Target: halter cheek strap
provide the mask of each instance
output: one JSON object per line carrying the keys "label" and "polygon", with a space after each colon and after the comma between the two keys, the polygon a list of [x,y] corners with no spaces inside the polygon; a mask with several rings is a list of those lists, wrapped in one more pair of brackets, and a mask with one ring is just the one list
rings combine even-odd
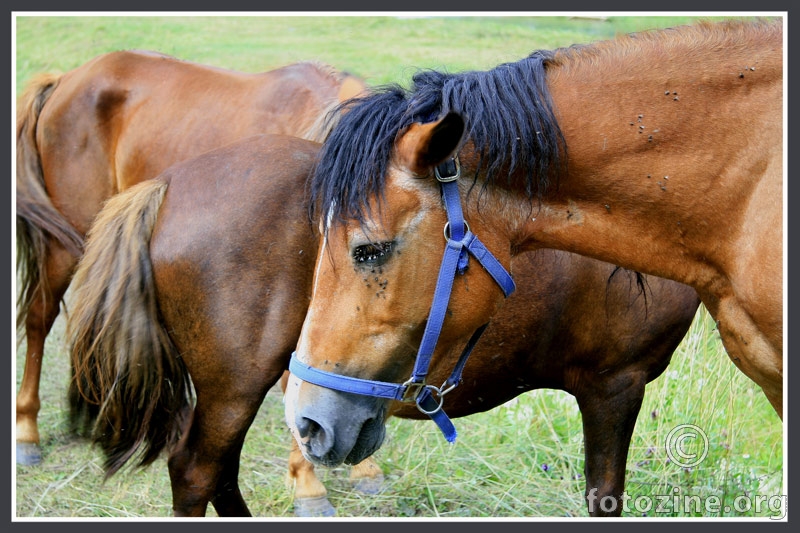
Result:
{"label": "halter cheek strap", "polygon": [[302,363],[297,359],[296,352],[292,354],[288,370],[300,379],[323,387],[350,393],[402,401],[414,401],[420,411],[428,415],[440,428],[448,442],[454,442],[457,435],[455,428],[442,408],[445,395],[460,383],[462,371],[471,352],[488,324],[479,327],[471,337],[448,379],[439,387],[425,383],[428,370],[442,328],[456,275],[465,273],[470,254],[486,269],[507,297],[516,289],[512,276],[470,230],[463,216],[457,182],[461,172],[457,159],[453,158],[436,168],[435,173],[440,184],[448,220],[444,230],[447,242],[440,268],[433,300],[411,377],[404,383],[400,384],[356,378],[321,370]]}

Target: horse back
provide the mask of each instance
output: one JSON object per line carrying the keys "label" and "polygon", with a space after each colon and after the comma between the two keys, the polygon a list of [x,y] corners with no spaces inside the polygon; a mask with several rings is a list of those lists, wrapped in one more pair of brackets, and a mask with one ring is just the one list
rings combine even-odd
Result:
{"label": "horse back", "polygon": [[[151,52],[119,51],[103,55],[64,75],[41,113],[37,137],[47,188],[57,208],[72,212],[64,213],[79,230],[86,231],[93,215],[106,198],[143,180],[154,177],[173,163],[255,134],[270,133],[302,136],[324,110],[337,101],[342,75],[331,68],[302,63],[256,74],[238,72],[181,60]],[[77,191],[84,197],[75,202]]]}
{"label": "horse back", "polygon": [[[306,140],[263,134],[207,153],[174,166],[160,177],[170,182],[150,244],[154,276],[163,320],[188,366],[198,393],[221,397],[233,391],[252,390],[271,384],[263,376],[280,376],[298,337],[310,296],[313,265],[316,258],[317,237],[306,215],[305,181],[319,146]],[[275,350],[283,354],[283,358],[271,356]]]}

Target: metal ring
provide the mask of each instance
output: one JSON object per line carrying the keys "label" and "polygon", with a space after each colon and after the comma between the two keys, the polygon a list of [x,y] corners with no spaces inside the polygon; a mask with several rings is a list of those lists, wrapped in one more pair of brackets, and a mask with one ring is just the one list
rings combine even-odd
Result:
{"label": "metal ring", "polygon": [[[449,221],[445,223],[443,231],[445,240],[447,241],[451,240],[451,235],[450,237],[449,230],[450,223]],[[465,235],[470,232],[470,228],[468,223],[465,219],[463,222],[465,227]]]}
{"label": "metal ring", "polygon": [[425,388],[432,390],[431,394],[432,398],[434,394],[438,397],[438,404],[436,408],[430,411],[424,409],[417,401],[416,405],[419,411],[426,415],[431,416],[435,414],[441,410],[443,406],[444,396],[438,387],[430,385],[425,385]]}

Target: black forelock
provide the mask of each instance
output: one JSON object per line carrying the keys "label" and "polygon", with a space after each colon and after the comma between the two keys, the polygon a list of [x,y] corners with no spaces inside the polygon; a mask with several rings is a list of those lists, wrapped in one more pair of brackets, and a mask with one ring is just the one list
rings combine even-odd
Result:
{"label": "black forelock", "polygon": [[[546,83],[546,66],[551,57],[551,52],[535,52],[521,61],[502,64],[489,71],[473,71],[451,74],[424,69],[413,76],[411,89],[390,85],[373,89],[369,95],[345,103],[340,109],[342,116],[323,145],[311,181],[312,207],[314,216],[332,216],[335,222],[351,218],[361,222],[369,212],[369,199],[382,199],[386,172],[398,132],[414,122],[431,122],[451,111],[458,112],[465,120],[467,136],[479,151],[480,161],[474,177],[485,171],[486,183],[493,183],[501,174],[506,176],[505,182],[497,184],[522,190],[530,198],[540,195],[559,169],[567,148],[556,120]],[[517,174],[525,178],[522,183],[514,183],[510,177]]]}
{"label": "black forelock", "polygon": [[345,102],[337,111],[342,116],[323,144],[310,181],[312,215],[316,217],[332,216],[336,220],[354,218],[362,221],[368,209],[367,199],[382,193],[385,175],[396,135],[401,126],[407,105],[405,90],[396,85],[374,88],[369,95]]}

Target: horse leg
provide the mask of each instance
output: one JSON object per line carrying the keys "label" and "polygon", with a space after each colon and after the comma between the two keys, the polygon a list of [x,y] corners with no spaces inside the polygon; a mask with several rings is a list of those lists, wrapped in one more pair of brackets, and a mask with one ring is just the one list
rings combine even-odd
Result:
{"label": "horse leg", "polygon": [[42,274],[49,290],[44,290],[41,285],[37,287],[25,318],[26,339],[27,343],[25,364],[19,390],[16,399],[16,463],[23,465],[35,465],[41,463],[42,457],[37,419],[40,408],[39,390],[45,341],[59,313],[60,302],[69,285],[73,271],[77,261],[73,255],[57,245],[51,245],[48,249],[45,269]]}
{"label": "horse leg", "polygon": [[250,513],[239,488],[238,479],[241,456],[241,451],[243,443],[243,438],[235,448],[230,450],[218,481],[214,495],[211,500],[214,507],[220,517],[229,516],[250,516]]}
{"label": "horse leg", "polygon": [[168,465],[172,489],[174,515],[178,517],[205,517],[209,501],[213,504],[219,516],[252,516],[241,494],[238,483],[239,462],[242,447],[246,433],[255,417],[263,396],[257,401],[244,401],[240,398],[215,398],[213,405],[206,406],[198,394],[198,401],[187,431],[170,454]]}
{"label": "horse leg", "polygon": [[327,498],[327,490],[315,474],[314,466],[303,456],[295,439],[292,438],[286,482],[289,489],[294,488],[293,502],[294,506],[294,514],[299,517],[333,516],[337,513]]}
{"label": "horse leg", "polygon": [[576,395],[582,418],[584,436],[586,485],[585,494],[589,514],[596,517],[603,516],[617,517],[621,515],[623,503],[622,498],[625,487],[626,464],[631,439],[644,396],[646,380],[642,377],[623,374],[616,378],[609,378],[597,388],[592,387]]}
{"label": "horse leg", "polygon": [[[732,362],[747,376],[760,386],[779,418],[783,420],[783,378],[782,353],[776,350],[750,316],[734,298],[727,298],[720,301],[718,305],[708,307],[715,319],[723,346]],[[735,324],[737,329],[731,329],[728,324]]]}
{"label": "horse leg", "polygon": [[[304,458],[294,438],[291,443],[291,447],[287,477],[287,485],[294,486],[294,501],[295,515],[300,517],[323,516],[335,516],[335,510],[327,498],[327,490],[315,475],[314,466]],[[356,490],[365,494],[377,494],[383,486],[384,474],[371,456],[351,468],[350,479]]]}
{"label": "horse leg", "polygon": [[382,471],[371,455],[352,468],[349,478],[353,484],[355,489],[364,494],[376,494],[382,489],[384,481],[384,476]]}

